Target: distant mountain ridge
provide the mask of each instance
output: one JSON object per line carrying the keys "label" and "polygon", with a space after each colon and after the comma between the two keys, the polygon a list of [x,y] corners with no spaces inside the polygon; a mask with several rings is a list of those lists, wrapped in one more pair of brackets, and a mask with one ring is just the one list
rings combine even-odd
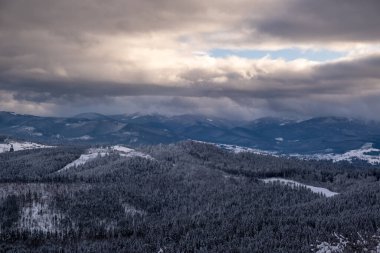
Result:
{"label": "distant mountain ridge", "polygon": [[229,144],[271,151],[286,154],[296,153],[303,154],[326,153],[344,153],[350,150],[358,149],[367,143],[373,143],[374,147],[380,148],[380,123],[372,121],[367,122],[355,119],[336,117],[320,117],[301,121],[273,118],[263,118],[251,121],[236,121],[197,115],[166,116],[155,114],[147,115],[137,114],[127,115],[123,114],[113,115],[104,115],[97,113],[86,113],[77,115],[73,117],[42,117],[5,112],[0,112],[0,135],[50,144],[126,144],[130,146],[149,144],[170,143],[190,139],[208,142]]}

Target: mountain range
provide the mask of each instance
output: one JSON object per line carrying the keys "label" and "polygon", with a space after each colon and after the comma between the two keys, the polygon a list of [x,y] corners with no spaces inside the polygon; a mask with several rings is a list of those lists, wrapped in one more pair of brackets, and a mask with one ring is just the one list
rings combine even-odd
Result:
{"label": "mountain range", "polygon": [[97,113],[85,113],[70,117],[43,117],[5,112],[0,112],[0,134],[4,139],[8,137],[12,138],[52,144],[82,144],[86,145],[99,144],[123,144],[131,146],[136,146],[150,144],[166,144],[188,139],[216,143],[235,145],[263,150],[272,151],[283,154],[301,154],[332,153],[341,154],[351,150],[358,149],[371,142],[374,147],[380,148],[380,123],[375,121],[367,121],[338,117],[321,117],[304,120],[293,120],[274,118],[262,118],[250,121],[236,121],[197,115],[165,116],[155,114],[151,115],[131,114],[105,115]]}

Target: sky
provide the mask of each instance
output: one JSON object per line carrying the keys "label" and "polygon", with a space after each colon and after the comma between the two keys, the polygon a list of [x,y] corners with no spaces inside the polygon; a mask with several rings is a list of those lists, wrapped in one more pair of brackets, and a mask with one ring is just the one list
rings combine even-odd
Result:
{"label": "sky", "polygon": [[0,111],[10,111],[38,115],[68,116],[84,112],[97,112],[106,114],[157,113],[167,115],[190,114],[201,114],[224,118],[249,119],[264,117],[303,118],[326,116],[336,116],[380,120],[380,1],[376,0],[208,0],[0,0]]}

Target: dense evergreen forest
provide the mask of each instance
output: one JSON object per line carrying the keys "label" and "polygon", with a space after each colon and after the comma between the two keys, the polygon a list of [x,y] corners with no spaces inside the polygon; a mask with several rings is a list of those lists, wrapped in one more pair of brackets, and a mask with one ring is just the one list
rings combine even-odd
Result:
{"label": "dense evergreen forest", "polygon": [[[84,149],[75,147],[64,147],[13,152],[0,154],[0,252],[204,252],[261,252],[265,253],[300,252],[323,252],[322,245],[334,252],[379,252],[380,204],[380,168],[362,163],[334,163],[327,161],[307,161],[290,158],[243,153],[236,154],[205,143],[186,141],[175,144],[139,147],[139,151],[151,155],[151,159],[140,157],[122,157],[113,153],[93,160],[85,164],[63,171],[58,171],[80,156]],[[309,185],[327,188],[340,194],[329,198],[315,193],[304,187],[291,187],[278,183],[265,183],[260,179],[273,177],[290,179]]]}

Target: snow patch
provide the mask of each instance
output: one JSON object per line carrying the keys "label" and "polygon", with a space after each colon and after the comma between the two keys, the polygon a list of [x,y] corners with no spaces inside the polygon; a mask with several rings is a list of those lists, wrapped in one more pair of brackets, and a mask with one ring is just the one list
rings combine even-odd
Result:
{"label": "snow patch", "polygon": [[32,132],[36,129],[33,127],[26,126],[21,129],[28,132]]}
{"label": "snow patch", "polygon": [[81,127],[85,125],[86,123],[87,122],[83,122],[79,121],[80,122],[72,123],[66,123],[65,125],[66,127],[75,128]]}
{"label": "snow patch", "polygon": [[335,237],[340,241],[336,243],[334,243],[322,242],[316,246],[316,253],[343,253],[345,249],[348,242],[347,239],[342,236],[335,234]]}
{"label": "snow patch", "polygon": [[40,132],[36,132],[36,131],[35,127],[27,126],[20,127],[18,126],[12,126],[15,128],[19,128],[19,131],[21,131],[30,135],[35,136],[42,136],[44,135]]}
{"label": "snow patch", "polygon": [[84,136],[73,138],[70,139],[73,140],[84,140],[84,141],[88,140],[92,140],[94,138],[88,135],[84,135]]}
{"label": "snow patch", "polygon": [[361,252],[380,253],[380,241],[379,230],[375,235],[371,236],[367,234],[363,236],[357,231],[357,237],[353,237],[353,235],[350,235],[351,239],[339,234],[335,233],[331,239],[334,242],[325,242],[327,241],[319,242],[318,240],[316,245],[309,245],[312,247],[311,252],[320,253],[332,253],[355,252]]}
{"label": "snow patch", "polygon": [[311,190],[314,193],[320,194],[326,197],[332,197],[340,193],[333,192],[325,188],[312,186],[304,184],[291,180],[280,178],[268,178],[266,179],[260,179],[265,183],[275,183],[277,182],[282,184],[287,185],[293,188],[302,187],[304,187]]}
{"label": "snow patch", "polygon": [[41,231],[45,233],[50,232],[54,232],[59,231],[59,225],[60,221],[64,218],[63,214],[57,211],[52,210],[47,203],[42,203],[33,201],[33,202],[24,206],[21,211],[21,216],[17,225],[20,229],[32,231]]}
{"label": "snow patch", "polygon": [[132,216],[141,215],[141,216],[146,214],[146,212],[142,210],[140,210],[131,205],[127,203],[123,203],[122,205],[124,209],[124,212],[127,217],[130,216]]}

